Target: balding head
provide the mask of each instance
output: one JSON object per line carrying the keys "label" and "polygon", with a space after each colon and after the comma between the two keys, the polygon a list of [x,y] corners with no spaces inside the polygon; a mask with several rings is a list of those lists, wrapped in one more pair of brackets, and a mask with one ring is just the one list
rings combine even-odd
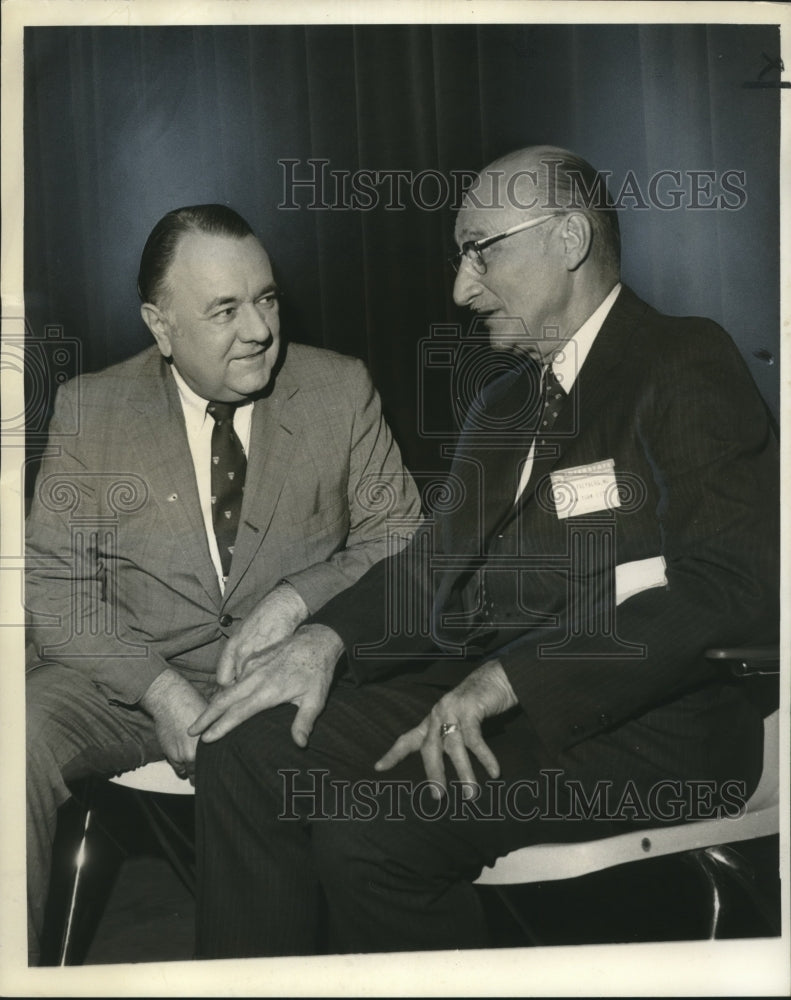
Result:
{"label": "balding head", "polygon": [[534,216],[572,211],[579,212],[589,220],[592,232],[590,261],[610,278],[617,280],[620,269],[620,235],[617,215],[607,190],[605,177],[586,161],[569,150],[549,144],[524,148],[505,155],[483,169],[465,196],[464,206],[489,209],[496,213],[504,229]]}

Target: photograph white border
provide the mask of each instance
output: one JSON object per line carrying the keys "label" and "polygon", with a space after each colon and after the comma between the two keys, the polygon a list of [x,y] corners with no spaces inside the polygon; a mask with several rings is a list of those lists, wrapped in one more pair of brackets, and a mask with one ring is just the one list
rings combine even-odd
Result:
{"label": "photograph white border", "polygon": [[[24,854],[23,670],[24,637],[20,628],[1,628],[0,758],[3,768],[0,796],[0,879],[3,899],[0,911],[0,994],[30,996],[214,996],[299,995],[388,996],[392,995],[663,996],[788,995],[791,990],[789,930],[789,782],[788,683],[781,685],[781,741],[783,936],[777,939],[512,949],[483,952],[344,956],[31,969],[26,968]],[[386,3],[252,0],[124,0],[2,0],[2,315],[4,336],[23,333],[23,302],[22,31],[27,25],[156,25],[332,23],[780,23],[782,53],[791,61],[791,9],[779,3],[588,3],[515,0],[390,0]],[[781,312],[783,333],[781,414],[784,500],[788,498],[790,377],[785,358],[791,329],[788,190],[781,191]],[[18,620],[21,599],[22,525],[19,517],[2,517],[0,592],[0,625]],[[2,460],[3,507],[7,513],[21,510],[23,448],[4,445]],[[2,364],[2,419],[24,412],[21,371]],[[782,90],[781,163],[789,165],[789,91]],[[787,559],[782,580],[782,608],[791,608],[791,584]],[[784,671],[789,667],[789,619],[784,617],[782,632]],[[783,503],[783,552],[789,549],[788,503]]]}

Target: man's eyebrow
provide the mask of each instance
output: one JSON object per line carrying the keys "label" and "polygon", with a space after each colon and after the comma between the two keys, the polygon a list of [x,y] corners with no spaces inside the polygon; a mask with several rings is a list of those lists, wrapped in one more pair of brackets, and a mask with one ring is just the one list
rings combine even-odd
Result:
{"label": "man's eyebrow", "polygon": [[207,313],[211,312],[219,307],[237,304],[238,300],[235,296],[219,296],[212,300],[205,308],[204,312]]}
{"label": "man's eyebrow", "polygon": [[486,238],[484,231],[477,227],[475,227],[464,232],[465,239],[457,239],[460,245],[467,242],[474,242],[480,239]]}

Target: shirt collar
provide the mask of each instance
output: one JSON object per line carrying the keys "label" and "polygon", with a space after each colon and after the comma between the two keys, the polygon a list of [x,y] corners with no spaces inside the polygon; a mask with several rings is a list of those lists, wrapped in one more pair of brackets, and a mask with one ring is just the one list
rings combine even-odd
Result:
{"label": "shirt collar", "polygon": [[560,355],[551,362],[552,371],[565,392],[569,393],[583,365],[594,342],[622,287],[621,283],[617,282],[606,297],[558,353]]}
{"label": "shirt collar", "polygon": [[[193,431],[200,431],[204,425],[207,415],[207,408],[209,401],[199,395],[188,385],[175,366],[171,363],[170,368],[175,380],[188,430]],[[252,404],[249,402],[241,402],[238,407],[245,407]]]}
{"label": "shirt collar", "polygon": [[209,401],[200,396],[187,384],[174,365],[170,364],[170,369],[175,380],[188,430],[198,431],[203,427],[207,414],[207,406]]}

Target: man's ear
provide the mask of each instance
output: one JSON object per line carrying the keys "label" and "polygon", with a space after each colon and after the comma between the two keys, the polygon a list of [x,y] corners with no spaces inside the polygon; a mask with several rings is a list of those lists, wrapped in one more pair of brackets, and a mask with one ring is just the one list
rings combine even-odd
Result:
{"label": "man's ear", "polygon": [[141,316],[154,337],[161,353],[166,358],[170,358],[172,354],[171,342],[170,338],[171,326],[167,318],[160,308],[151,303],[142,303],[141,308]]}
{"label": "man's ear", "polygon": [[565,217],[561,235],[564,245],[565,262],[568,270],[572,271],[577,269],[589,255],[592,243],[592,228],[589,218],[581,213],[571,213]]}

